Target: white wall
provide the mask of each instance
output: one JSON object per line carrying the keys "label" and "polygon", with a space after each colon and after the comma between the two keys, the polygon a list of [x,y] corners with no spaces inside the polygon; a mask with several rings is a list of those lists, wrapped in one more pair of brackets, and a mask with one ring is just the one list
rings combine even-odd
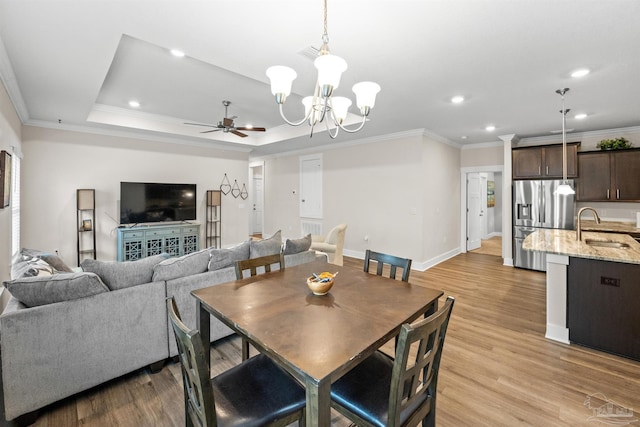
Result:
{"label": "white wall", "polygon": [[[196,222],[201,223],[201,243],[204,235],[205,190],[218,189],[226,172],[232,184],[236,178],[241,186],[248,180],[248,162],[246,153],[211,149],[152,141],[25,126],[23,130],[22,199],[22,246],[50,251],[59,250],[60,256],[70,265],[76,265],[76,188],[94,188],[96,192],[96,208],[97,258],[103,260],[116,260],[116,229],[119,217],[119,194],[121,181],[184,183],[197,183],[198,210]],[[248,239],[248,203],[240,198],[235,199],[230,194],[222,197],[222,246],[228,246]]]}
{"label": "white wall", "polygon": [[[16,147],[19,151],[21,148],[21,124],[19,119],[7,93],[4,85],[0,81],[0,150],[4,150],[14,155],[12,147]],[[9,280],[10,276],[11,255],[12,217],[11,206],[1,209],[0,207],[0,281]]]}
{"label": "white wall", "polygon": [[[345,243],[345,253],[361,258],[367,248],[400,256],[412,258],[417,269],[427,261],[459,252],[459,149],[425,138],[420,132],[408,136],[390,137],[384,141],[346,144],[315,151],[323,157],[323,227],[325,234],[335,225],[343,222],[348,224]],[[285,236],[297,237],[301,235],[299,212],[299,157],[314,153],[310,151],[265,159],[265,235],[281,229]]]}

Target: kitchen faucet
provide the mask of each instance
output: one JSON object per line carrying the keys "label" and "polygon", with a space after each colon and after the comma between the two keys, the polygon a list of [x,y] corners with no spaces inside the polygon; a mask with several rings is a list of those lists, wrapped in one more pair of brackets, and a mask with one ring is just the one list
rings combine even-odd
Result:
{"label": "kitchen faucet", "polygon": [[600,224],[600,219],[595,209],[590,207],[584,207],[579,210],[577,217],[576,238],[577,241],[581,241],[581,215],[583,211],[588,210],[592,211],[595,219],[596,224]]}

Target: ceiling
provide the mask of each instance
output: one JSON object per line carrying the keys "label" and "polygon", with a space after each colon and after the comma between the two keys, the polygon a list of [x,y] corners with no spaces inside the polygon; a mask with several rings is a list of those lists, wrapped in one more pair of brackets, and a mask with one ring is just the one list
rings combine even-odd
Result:
{"label": "ceiling", "polygon": [[[547,137],[561,129],[561,98],[554,90],[569,87],[566,97],[567,127],[577,132],[640,126],[640,2],[636,0],[328,0],[328,31],[332,53],[343,57],[349,65],[336,92],[352,98],[351,85],[362,80],[376,81],[382,87],[364,130],[352,135],[342,133],[334,141],[319,127],[310,139],[308,126],[293,127],[283,124],[264,72],[270,65],[288,65],[299,73],[284,109],[291,119],[302,118],[301,97],[311,93],[317,75],[311,59],[301,53],[320,46],[323,27],[322,0],[257,1],[133,0],[0,0],[0,73],[24,124],[126,134],[248,151],[260,155],[422,129],[458,145],[499,141],[498,135],[515,134],[522,138]],[[184,125],[184,122],[216,123],[224,117],[223,100],[230,100],[229,115],[237,116],[235,124],[267,127],[267,131],[241,138],[225,132],[199,133],[207,128]],[[570,77],[571,71],[587,67],[591,73],[579,79]],[[169,49],[180,49],[187,54],[182,59],[171,56]],[[464,103],[452,104],[453,95],[464,95]],[[141,102],[138,109],[127,105],[132,98]],[[587,119],[575,120],[574,113],[587,113]],[[489,123],[497,127],[492,133],[484,129]]]}

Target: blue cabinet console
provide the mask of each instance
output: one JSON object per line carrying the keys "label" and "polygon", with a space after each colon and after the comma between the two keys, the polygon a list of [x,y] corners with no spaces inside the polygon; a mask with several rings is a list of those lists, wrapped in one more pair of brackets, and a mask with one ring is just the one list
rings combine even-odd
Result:
{"label": "blue cabinet console", "polygon": [[169,225],[138,226],[127,228],[118,228],[117,233],[117,261],[132,261],[165,252],[172,256],[180,256],[200,250],[199,249],[199,240],[200,226],[197,224],[175,224]]}

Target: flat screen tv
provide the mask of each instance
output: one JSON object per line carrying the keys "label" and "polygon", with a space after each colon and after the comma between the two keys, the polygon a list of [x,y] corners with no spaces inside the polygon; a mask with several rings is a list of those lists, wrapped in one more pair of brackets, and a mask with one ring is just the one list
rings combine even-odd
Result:
{"label": "flat screen tv", "polygon": [[120,195],[120,224],[130,224],[175,221],[187,221],[196,219],[196,184],[145,183],[131,182],[121,182]]}

